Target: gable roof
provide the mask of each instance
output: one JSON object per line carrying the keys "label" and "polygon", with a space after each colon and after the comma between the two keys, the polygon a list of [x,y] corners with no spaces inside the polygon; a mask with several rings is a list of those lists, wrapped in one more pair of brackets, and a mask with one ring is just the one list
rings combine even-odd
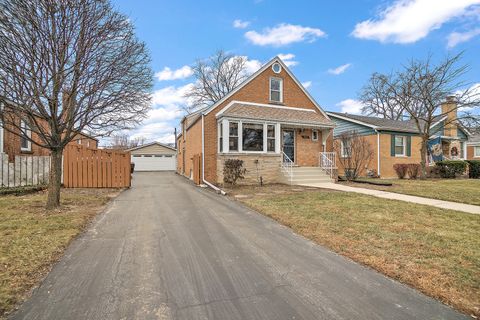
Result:
{"label": "gable roof", "polygon": [[470,135],[468,140],[467,143],[468,144],[476,145],[480,145],[480,133],[475,133]]}
{"label": "gable roof", "polygon": [[175,148],[165,144],[155,141],[154,142],[142,145],[132,148],[125,150],[128,151],[132,151],[144,148],[150,146],[154,145],[158,145],[176,151],[176,149]]}
{"label": "gable roof", "polygon": [[216,118],[225,117],[243,119],[255,120],[274,121],[286,124],[299,125],[309,125],[317,127],[334,127],[334,122],[324,117],[312,109],[307,109],[291,107],[277,106],[271,105],[237,101],[231,101],[226,107],[216,114]]}
{"label": "gable roof", "polygon": [[205,110],[202,114],[206,115],[216,108],[218,106],[224,102],[234,94],[240,90],[264,71],[274,63],[276,62],[280,63],[283,69],[294,81],[298,86],[305,94],[323,115],[328,119],[329,119],[328,115],[308,92],[301,83],[294,75],[285,64],[277,55],[275,57],[261,67],[261,68],[251,75],[244,81],[234,89],[231,91],[221,99],[209,107],[205,109]]}

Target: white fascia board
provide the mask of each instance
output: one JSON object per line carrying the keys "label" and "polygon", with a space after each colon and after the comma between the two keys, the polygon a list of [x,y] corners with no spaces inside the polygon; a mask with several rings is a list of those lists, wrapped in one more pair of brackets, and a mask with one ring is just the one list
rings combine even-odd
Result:
{"label": "white fascia board", "polygon": [[355,123],[372,128],[373,129],[378,129],[378,127],[361,121],[356,120],[346,117],[335,114],[328,112],[327,113],[328,115],[332,117],[341,119],[347,121]]}

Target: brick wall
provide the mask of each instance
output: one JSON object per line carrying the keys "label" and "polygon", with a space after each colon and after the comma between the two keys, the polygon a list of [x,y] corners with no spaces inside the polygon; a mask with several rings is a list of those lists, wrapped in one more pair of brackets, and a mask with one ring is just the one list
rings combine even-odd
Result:
{"label": "brick wall", "polygon": [[470,145],[467,145],[467,160],[480,160],[480,157],[474,157],[474,146]]}
{"label": "brick wall", "polygon": [[308,129],[302,130],[298,129],[296,130],[295,149],[295,163],[300,166],[319,166],[319,153],[323,151],[322,140],[322,134],[320,130],[318,133],[318,141],[312,141],[312,130]]}
{"label": "brick wall", "polygon": [[266,154],[262,155],[258,154],[220,154],[217,159],[217,170],[218,184],[223,184],[223,167],[225,159],[239,159],[244,161],[243,165],[246,170],[245,179],[239,180],[237,184],[258,184],[261,175],[263,183],[278,183],[282,182],[282,174],[280,170],[281,160],[281,156],[276,154]]}
{"label": "brick wall", "polygon": [[[202,135],[201,128],[201,119],[200,119],[186,131],[184,135],[182,135],[181,140],[183,140],[180,144],[178,150],[182,150],[182,153],[179,152],[178,160],[180,164],[180,166],[177,172],[182,173],[183,172],[185,176],[190,177],[193,169],[193,155],[202,153],[201,136]],[[185,168],[183,168],[183,158],[185,158]],[[183,147],[185,147],[185,152],[183,152]],[[185,171],[181,171],[182,168]]]}
{"label": "brick wall", "polygon": [[[372,153],[370,157],[369,162],[365,163],[365,167],[361,168],[360,176],[367,176],[368,169],[377,172],[378,170],[378,161],[377,134],[371,135],[361,136],[369,142]],[[337,158],[338,174],[341,176],[345,175],[345,169],[343,166],[343,162],[341,161],[339,149],[340,149],[340,139],[335,139],[335,149]]]}

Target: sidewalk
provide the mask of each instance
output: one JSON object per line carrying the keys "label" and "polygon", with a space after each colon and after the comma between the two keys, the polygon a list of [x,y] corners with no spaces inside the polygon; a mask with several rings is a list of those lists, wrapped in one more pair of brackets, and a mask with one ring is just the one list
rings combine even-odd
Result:
{"label": "sidewalk", "polygon": [[340,191],[360,193],[377,197],[382,198],[397,200],[432,206],[440,208],[461,211],[474,214],[480,214],[480,206],[466,204],[441,200],[422,197],[408,195],[371,189],[353,187],[328,182],[324,183],[311,183],[301,184],[305,186],[331,189]]}

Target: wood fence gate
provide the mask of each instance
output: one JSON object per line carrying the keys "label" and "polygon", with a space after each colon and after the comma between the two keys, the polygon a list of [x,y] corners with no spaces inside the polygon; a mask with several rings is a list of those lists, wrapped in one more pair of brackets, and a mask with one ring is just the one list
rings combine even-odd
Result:
{"label": "wood fence gate", "polygon": [[196,154],[194,155],[193,156],[193,180],[195,184],[200,185],[202,182],[201,170],[202,164],[202,154]]}
{"label": "wood fence gate", "polygon": [[64,149],[63,158],[63,183],[66,188],[113,188],[130,187],[131,181],[130,163],[131,161],[130,152],[126,152],[113,150],[95,149],[85,148],[87,147],[72,145],[74,146],[68,146]]}

